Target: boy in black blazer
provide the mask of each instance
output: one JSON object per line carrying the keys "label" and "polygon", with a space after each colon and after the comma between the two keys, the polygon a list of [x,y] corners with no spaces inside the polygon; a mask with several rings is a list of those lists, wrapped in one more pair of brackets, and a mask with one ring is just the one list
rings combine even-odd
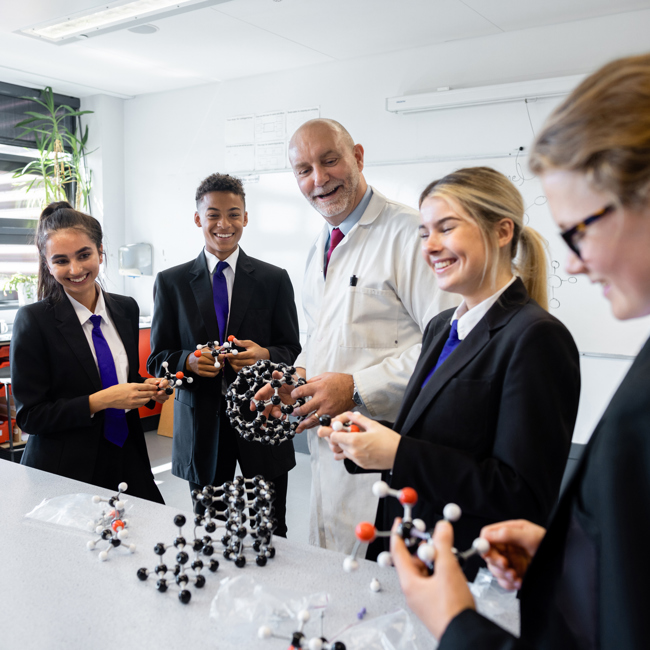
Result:
{"label": "boy in black blazer", "polygon": [[[228,175],[214,174],[204,180],[197,189],[194,222],[204,232],[205,246],[196,259],[159,273],[154,286],[154,312],[151,334],[151,353],[147,369],[158,376],[165,360],[172,372],[182,371],[195,380],[176,389],[174,408],[174,431],[171,473],[190,482],[190,489],[199,489],[208,484],[219,485],[233,478],[237,460],[246,478],[260,474],[275,483],[275,513],[278,523],[275,534],[286,536],[286,495],[288,471],[295,466],[295,455],[292,442],[288,441],[277,447],[270,447],[243,440],[231,426],[225,411],[225,390],[242,367],[263,359],[292,364],[300,350],[298,322],[292,285],[286,271],[246,255],[238,244],[248,220],[242,182]],[[207,353],[198,358],[193,354],[198,344],[214,341],[224,342],[231,335],[235,336],[235,343],[243,352],[220,360],[222,368],[215,368],[213,358]],[[225,286],[229,302],[225,306]]]}

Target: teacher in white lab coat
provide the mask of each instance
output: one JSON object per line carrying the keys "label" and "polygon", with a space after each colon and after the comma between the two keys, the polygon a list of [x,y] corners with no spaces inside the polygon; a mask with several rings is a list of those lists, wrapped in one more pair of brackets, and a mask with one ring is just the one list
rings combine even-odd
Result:
{"label": "teacher in white lab coat", "polygon": [[429,321],[441,311],[461,302],[455,295],[442,293],[419,252],[419,212],[384,197],[364,180],[364,148],[355,143],[344,127],[334,120],[319,119],[307,122],[294,133],[289,146],[289,158],[301,192],[327,222],[310,249],[307,260],[302,299],[308,328],[306,344],[294,365],[309,383],[294,390],[291,398],[312,397],[296,415],[312,414],[297,431],[308,429],[312,474],[310,517],[310,543],[341,552],[349,552],[355,540],[354,529],[358,521],[373,520],[378,503],[370,488],[380,474],[349,475],[342,463],[336,463],[326,441],[316,436],[317,414],[337,414],[352,408],[379,420],[393,423],[420,352],[422,333]]}

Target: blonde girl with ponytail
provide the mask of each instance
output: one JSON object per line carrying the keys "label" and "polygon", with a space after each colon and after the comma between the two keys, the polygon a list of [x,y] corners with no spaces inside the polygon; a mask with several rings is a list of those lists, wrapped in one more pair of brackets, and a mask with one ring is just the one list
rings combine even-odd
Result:
{"label": "blonde girl with ponytail", "polygon": [[[460,505],[464,514],[455,527],[457,549],[468,549],[483,527],[507,517],[524,517],[543,525],[556,502],[570,447],[580,390],[579,357],[573,338],[563,324],[547,312],[547,263],[544,241],[538,233],[524,225],[524,203],[517,189],[503,174],[486,167],[461,169],[427,186],[420,197],[422,253],[442,289],[462,296],[460,307],[438,314],[425,330],[420,356],[395,423],[391,429],[363,416],[348,412],[335,419],[355,423],[359,432],[333,431],[332,427],[320,427],[319,436],[326,437],[336,458],[346,460],[351,471],[368,470],[383,471],[383,479],[396,489],[412,486],[420,496],[413,513],[431,526],[442,517],[443,507],[451,501]],[[377,525],[389,528],[401,508],[395,500],[382,500]],[[483,561],[476,557],[465,565],[465,574],[471,579]],[[370,555],[384,549],[377,545],[370,548]]]}

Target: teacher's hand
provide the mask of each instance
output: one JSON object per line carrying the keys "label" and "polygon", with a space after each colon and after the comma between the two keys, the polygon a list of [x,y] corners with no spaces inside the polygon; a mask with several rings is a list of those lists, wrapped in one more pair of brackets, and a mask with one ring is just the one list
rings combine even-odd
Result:
{"label": "teacher's hand", "polygon": [[305,405],[294,411],[294,415],[299,416],[314,414],[304,420],[297,429],[297,433],[319,425],[317,414],[321,415],[326,414],[335,415],[354,408],[355,404],[352,398],[354,391],[354,382],[352,374],[326,372],[309,379],[305,385],[295,388],[291,395],[294,400],[300,397],[307,398],[312,397]]}

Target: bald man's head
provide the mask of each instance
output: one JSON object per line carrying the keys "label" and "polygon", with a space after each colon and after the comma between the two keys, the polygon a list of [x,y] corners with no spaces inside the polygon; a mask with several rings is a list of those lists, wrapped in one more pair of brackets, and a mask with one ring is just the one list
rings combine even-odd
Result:
{"label": "bald man's head", "polygon": [[362,173],[364,151],[362,146],[355,143],[347,130],[335,120],[321,118],[306,122],[294,133],[289,144],[289,159],[300,188],[303,194],[331,225],[338,226],[352,211],[361,200],[367,189],[367,185]]}

